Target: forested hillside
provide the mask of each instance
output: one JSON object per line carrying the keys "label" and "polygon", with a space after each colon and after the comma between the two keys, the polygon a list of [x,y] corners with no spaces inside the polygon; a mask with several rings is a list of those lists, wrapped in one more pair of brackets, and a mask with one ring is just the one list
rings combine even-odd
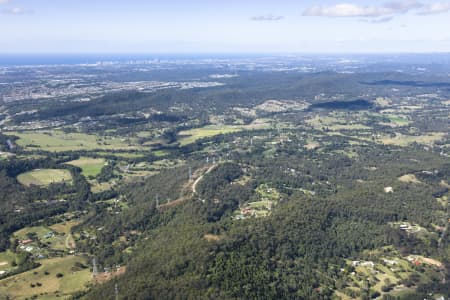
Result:
{"label": "forested hillside", "polygon": [[[450,275],[449,199],[450,195],[449,80],[440,67],[427,65],[430,71],[418,71],[409,64],[367,64],[351,73],[342,65],[326,60],[315,67],[315,72],[300,67],[298,62],[261,63],[245,61],[233,66],[220,62],[179,65],[160,63],[137,65],[56,66],[50,70],[43,67],[13,68],[0,77],[16,88],[0,87],[5,95],[0,110],[0,299],[300,299],[441,299],[450,295],[448,282]],[[46,91],[40,99],[26,95]]]}

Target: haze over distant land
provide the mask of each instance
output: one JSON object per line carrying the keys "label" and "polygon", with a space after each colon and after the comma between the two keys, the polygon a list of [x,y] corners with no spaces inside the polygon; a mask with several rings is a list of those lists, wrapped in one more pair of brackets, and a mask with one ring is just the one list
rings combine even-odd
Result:
{"label": "haze over distant land", "polygon": [[402,0],[386,1],[310,1],[280,1],[258,0],[240,1],[236,0],[222,1],[182,0],[152,1],[133,0],[129,1],[98,1],[0,0],[0,52],[5,53],[199,53],[337,53],[358,53],[362,52],[379,53],[406,52],[450,52],[450,34],[447,29],[450,25],[450,1],[433,0],[429,1]]}

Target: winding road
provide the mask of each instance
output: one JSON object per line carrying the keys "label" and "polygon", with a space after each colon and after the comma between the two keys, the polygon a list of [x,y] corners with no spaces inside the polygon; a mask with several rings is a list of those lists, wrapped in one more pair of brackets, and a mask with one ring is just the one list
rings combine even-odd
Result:
{"label": "winding road", "polygon": [[217,165],[218,164],[215,164],[208,168],[208,170],[206,172],[196,179],[192,185],[192,191],[195,195],[197,192],[196,188],[198,183],[202,180],[204,176],[212,171]]}
{"label": "winding road", "polygon": [[[218,164],[213,164],[215,165],[210,166],[207,170],[192,183],[188,182],[183,190],[185,191],[189,189],[192,191],[192,195],[196,194],[197,192],[197,186],[199,182],[203,179],[205,175],[211,172],[214,168],[218,166]],[[162,204],[158,206],[158,209],[162,209],[175,206],[189,199],[193,196],[181,196],[178,199]],[[196,172],[200,171],[201,173],[202,168]]]}

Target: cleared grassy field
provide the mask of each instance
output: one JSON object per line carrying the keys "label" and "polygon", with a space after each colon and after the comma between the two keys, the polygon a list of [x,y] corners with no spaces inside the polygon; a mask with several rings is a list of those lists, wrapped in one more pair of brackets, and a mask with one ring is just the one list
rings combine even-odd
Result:
{"label": "cleared grassy field", "polygon": [[388,98],[386,98],[378,97],[375,101],[376,104],[381,107],[386,107],[392,104],[392,101]]}
{"label": "cleared grassy field", "polygon": [[330,116],[315,116],[315,117],[306,121],[310,125],[316,129],[328,128],[327,129],[332,131],[349,130],[366,130],[371,128],[365,125],[355,122],[343,122],[341,118]]}
{"label": "cleared grassy field", "polygon": [[[87,265],[87,261],[83,257],[75,256],[68,256],[70,257],[48,259],[39,261],[42,265],[35,269],[4,279],[0,281],[0,295],[11,297],[13,299],[22,299],[36,295],[42,295],[38,299],[60,299],[68,296],[77,291],[84,290],[87,284],[93,279],[89,268],[80,268],[78,264]],[[57,276],[58,273],[63,274],[62,278]]]}
{"label": "cleared grassy field", "polygon": [[103,149],[108,150],[133,149],[137,149],[138,147],[134,145],[130,145],[127,141],[118,137],[103,137],[81,133],[65,133],[59,130],[36,131],[14,132],[5,133],[17,136],[21,139],[15,141],[18,145],[27,149],[39,148],[43,150],[55,152],[61,151],[78,150],[86,150]]}
{"label": "cleared grassy field", "polygon": [[267,184],[262,184],[256,188],[255,191],[258,195],[259,193],[259,198],[263,201],[267,200],[272,201],[277,201],[280,199],[280,195],[278,191],[274,188],[269,187]]}
{"label": "cleared grassy field", "polygon": [[32,227],[26,227],[14,232],[14,236],[20,239],[27,239],[27,234],[32,233],[36,233],[37,237],[40,239],[44,237],[51,229],[49,227],[43,226],[34,226]]}
{"label": "cleared grassy field", "polygon": [[60,233],[69,234],[71,229],[71,228],[79,224],[81,222],[78,220],[72,220],[64,222],[55,224],[50,226],[49,228],[56,232]]}
{"label": "cleared grassy field", "polygon": [[421,183],[416,177],[414,174],[406,174],[398,178],[398,180],[404,183],[420,184]]}
{"label": "cleared grassy field", "polygon": [[264,200],[262,201],[250,202],[248,205],[248,207],[256,209],[264,209],[271,206],[273,202],[269,200]]}
{"label": "cleared grassy field", "polygon": [[113,152],[96,152],[97,155],[104,156],[111,156],[127,158],[140,158],[144,156],[144,154],[132,152],[119,152],[121,153]]}
{"label": "cleared grassy field", "polygon": [[113,182],[102,182],[100,183],[96,180],[90,180],[89,182],[91,186],[91,191],[94,193],[98,193],[103,191],[110,190],[113,185],[114,185]]}
{"label": "cleared grassy field", "polygon": [[15,260],[15,254],[13,253],[9,250],[8,250],[4,252],[0,252],[0,272],[3,271],[7,271],[13,268],[11,263]]}
{"label": "cleared grassy field", "polygon": [[257,119],[250,124],[246,125],[211,125],[200,128],[196,128],[179,132],[179,136],[178,140],[182,146],[192,143],[201,138],[210,137],[222,134],[232,133],[247,130],[252,130],[270,128],[270,119]]}
{"label": "cleared grassy field", "polygon": [[381,142],[384,144],[390,145],[407,146],[412,143],[415,142],[420,143],[418,144],[432,145],[437,141],[441,140],[446,134],[442,132],[435,132],[427,135],[421,135],[417,136],[397,134],[395,137],[388,137],[386,136],[381,139]]}
{"label": "cleared grassy field", "polygon": [[163,150],[155,150],[157,151],[153,151],[152,154],[153,154],[157,157],[161,157],[164,156],[168,154],[168,152]]}
{"label": "cleared grassy field", "polygon": [[[144,157],[147,153],[148,152],[96,152],[96,154],[103,156],[114,156],[120,158],[140,158]],[[150,153],[158,157],[164,156],[168,154],[168,152],[164,150],[155,150]],[[150,147],[152,146],[150,145],[146,145]]]}
{"label": "cleared grassy field", "polygon": [[304,147],[309,150],[313,150],[318,148],[322,145],[318,142],[313,140],[308,140],[306,145]]}
{"label": "cleared grassy field", "polygon": [[68,170],[62,169],[37,169],[32,171],[21,174],[16,179],[22,184],[26,186],[34,185],[38,185],[42,186],[49,185],[52,183],[58,183],[65,182],[72,183],[72,178],[71,174]]}
{"label": "cleared grassy field", "polygon": [[82,157],[77,160],[71,161],[66,164],[68,164],[79,167],[82,169],[82,174],[87,177],[90,176],[94,176],[98,175],[105,164],[105,159],[101,158],[96,158]]}
{"label": "cleared grassy field", "polygon": [[388,115],[385,117],[388,117],[391,122],[396,124],[400,126],[404,126],[410,124],[410,121],[406,118],[404,116],[398,115]]}
{"label": "cleared grassy field", "polygon": [[215,136],[217,135],[231,133],[241,131],[244,129],[240,126],[233,126],[226,125],[222,126],[208,126],[201,128],[197,128],[179,132],[180,137],[179,141],[181,145],[186,145],[194,142],[197,140],[202,138]]}
{"label": "cleared grassy field", "polygon": [[6,152],[1,152],[0,150],[0,160],[7,159],[13,156],[14,156],[14,154]]}

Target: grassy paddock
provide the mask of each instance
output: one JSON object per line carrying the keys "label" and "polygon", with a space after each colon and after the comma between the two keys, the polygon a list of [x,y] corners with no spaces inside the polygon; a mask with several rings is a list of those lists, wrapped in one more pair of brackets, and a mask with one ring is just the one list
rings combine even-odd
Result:
{"label": "grassy paddock", "polygon": [[71,228],[79,224],[82,221],[76,220],[69,220],[71,221],[67,221],[60,223],[55,224],[50,226],[49,228],[56,232],[60,233],[69,234],[71,230]]}
{"label": "grassy paddock", "polygon": [[412,143],[415,142],[420,143],[418,144],[432,145],[437,141],[438,141],[444,138],[446,134],[442,132],[436,132],[426,135],[421,135],[417,136],[397,134],[395,137],[388,137],[386,136],[381,139],[381,142],[384,144],[390,145],[407,146]]}
{"label": "grassy paddock", "polygon": [[[1,280],[0,281],[0,295],[8,296],[14,299],[21,299],[42,294],[42,299],[56,299],[61,297],[65,298],[75,292],[85,289],[87,284],[91,281],[92,277],[89,268],[81,268],[76,265],[78,263],[87,266],[87,262],[83,257],[75,256],[69,256],[62,258],[54,258],[39,261],[42,265],[35,269]],[[58,273],[64,276],[57,276]]]}
{"label": "grassy paddock", "polygon": [[387,115],[387,116],[391,122],[396,124],[400,126],[404,126],[410,124],[410,121],[408,119],[401,115]]}
{"label": "grassy paddock", "polygon": [[15,259],[15,254],[13,253],[9,250],[8,250],[4,252],[0,252],[0,271],[7,271],[11,269],[12,269],[12,263]]}
{"label": "grassy paddock", "polygon": [[186,145],[192,143],[201,138],[210,137],[222,134],[232,133],[237,132],[243,129],[238,126],[207,126],[202,128],[198,128],[182,131],[180,133],[180,137],[179,141],[181,145]]}
{"label": "grassy paddock", "polygon": [[349,123],[346,121],[342,121],[344,120],[338,116],[340,115],[334,116],[320,116],[318,115],[306,121],[309,125],[316,129],[321,130],[322,128],[326,128],[331,131],[350,130],[367,130],[371,128],[362,124],[362,120],[356,121]]}
{"label": "grassy paddock", "polygon": [[92,150],[96,149],[115,150],[122,150],[137,149],[138,147],[132,144],[132,141],[127,141],[118,137],[100,136],[82,133],[65,133],[60,130],[49,130],[45,131],[35,131],[13,132],[6,133],[17,136],[20,138],[15,142],[20,146],[30,150],[37,148],[48,151],[56,152],[60,151],[81,150]]}
{"label": "grassy paddock", "polygon": [[101,152],[96,152],[97,155],[106,156],[114,156],[120,158],[141,158],[145,156],[145,153],[126,152],[109,152],[99,151]]}
{"label": "grassy paddock", "polygon": [[105,159],[101,158],[97,158],[81,157],[80,159],[71,161],[66,164],[68,164],[79,167],[82,169],[82,174],[87,177],[90,176],[94,176],[98,175],[105,164]]}
{"label": "grassy paddock", "polygon": [[35,185],[44,186],[49,185],[52,183],[60,183],[65,182],[72,183],[72,178],[71,174],[68,170],[62,169],[37,169],[18,175],[17,179],[20,183],[26,186]]}
{"label": "grassy paddock", "polygon": [[181,145],[186,145],[194,142],[202,138],[211,137],[222,134],[233,133],[241,131],[261,129],[270,128],[269,119],[257,119],[252,123],[248,125],[211,125],[199,128],[182,131],[179,134],[179,141]]}

